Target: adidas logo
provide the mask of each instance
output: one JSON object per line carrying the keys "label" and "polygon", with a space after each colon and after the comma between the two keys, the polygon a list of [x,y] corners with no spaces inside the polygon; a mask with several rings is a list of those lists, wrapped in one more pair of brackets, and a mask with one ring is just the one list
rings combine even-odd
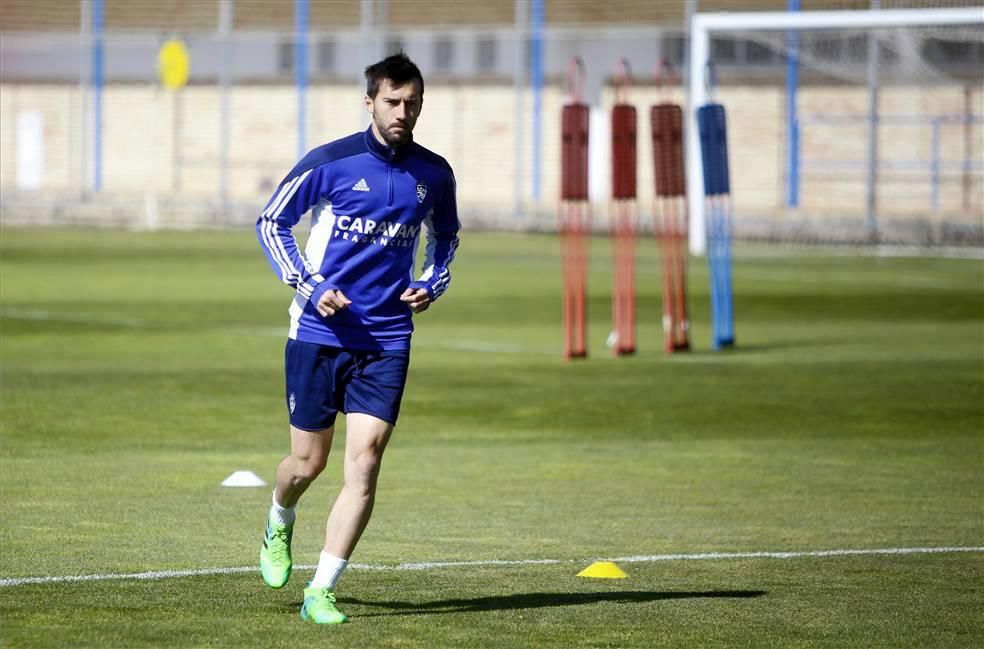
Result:
{"label": "adidas logo", "polygon": [[361,178],[352,188],[353,191],[368,192],[370,191],[370,189],[364,178]]}

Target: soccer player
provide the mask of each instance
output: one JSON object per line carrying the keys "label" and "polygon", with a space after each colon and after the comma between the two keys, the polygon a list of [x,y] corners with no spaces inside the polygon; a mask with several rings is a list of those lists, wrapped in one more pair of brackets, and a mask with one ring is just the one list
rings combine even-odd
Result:
{"label": "soccer player", "polygon": [[[259,563],[263,577],[271,588],[282,588],[290,577],[292,532],[297,500],[326,466],[338,411],[346,414],[346,438],[342,486],[328,516],[324,546],[314,578],[304,590],[301,618],[326,625],[348,621],[336,606],[335,587],[371,516],[383,452],[397,421],[408,369],[413,315],[424,311],[447,290],[459,231],[453,171],[445,160],[416,143],[411,135],[423,104],[424,82],[418,67],[402,52],[367,67],[365,106],[372,119],[368,129],[314,149],[286,176],[258,219],[256,229],[263,251],[279,278],[297,291],[289,307],[290,325],[285,353],[286,401],[290,425],[290,453],[280,462]],[[303,254],[291,231],[307,211],[312,210],[312,228]],[[426,257],[421,275],[413,280],[415,254],[422,227],[427,233]]]}

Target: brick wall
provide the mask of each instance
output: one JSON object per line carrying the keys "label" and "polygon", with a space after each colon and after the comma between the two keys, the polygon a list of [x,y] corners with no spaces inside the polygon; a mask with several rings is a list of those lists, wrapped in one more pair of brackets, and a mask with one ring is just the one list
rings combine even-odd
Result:
{"label": "brick wall", "polygon": [[[215,201],[219,182],[219,93],[213,86],[190,86],[177,96],[150,85],[107,86],[104,94],[103,187],[106,194],[141,198],[147,194]],[[512,86],[488,85],[430,85],[416,133],[417,141],[445,156],[455,168],[463,211],[507,211],[513,209],[515,112]],[[231,95],[229,192],[233,200],[261,205],[297,159],[296,96],[292,86],[236,86]],[[728,110],[733,192],[737,213],[781,214],[785,149],[784,98],[779,89],[768,87],[732,87],[719,89],[718,98]],[[16,188],[16,116],[25,111],[40,111],[44,120],[45,195],[79,192],[82,155],[81,105],[78,86],[0,84],[0,186],[7,195]],[[850,127],[808,127],[803,134],[802,208],[810,212],[863,214],[866,129],[861,123]],[[365,127],[361,88],[351,85],[312,86],[308,96],[309,148]],[[881,92],[883,113],[962,114],[968,105],[979,115],[984,111],[981,89],[935,88],[887,87]],[[559,114],[566,97],[559,88],[548,88],[543,97],[542,162],[543,201],[525,207],[552,224],[559,184]],[[879,185],[881,210],[886,214],[927,215],[932,200],[928,169],[886,170]],[[942,212],[979,220],[984,199],[980,171],[966,179],[956,168],[944,174],[939,196]],[[929,125],[883,126],[880,149],[885,160],[928,161],[932,155]],[[863,87],[804,87],[800,96],[800,115],[821,112],[864,112],[867,100]],[[648,107],[667,96],[653,87],[633,89],[630,96],[639,113],[639,186],[642,205],[652,201],[652,162]],[[965,155],[981,166],[984,131],[979,123],[969,128],[956,123],[940,128],[941,158],[957,162]],[[531,194],[531,97],[526,97],[524,115],[524,194]],[[860,166],[827,173],[809,171],[809,159],[855,160]],[[604,93],[603,109],[613,104],[613,92]],[[681,101],[678,88],[669,97]]]}

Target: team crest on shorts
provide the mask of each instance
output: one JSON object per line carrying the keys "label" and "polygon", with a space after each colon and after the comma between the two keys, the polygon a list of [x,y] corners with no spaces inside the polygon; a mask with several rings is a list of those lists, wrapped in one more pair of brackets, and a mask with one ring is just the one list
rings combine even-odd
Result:
{"label": "team crest on shorts", "polygon": [[422,183],[418,183],[416,186],[416,193],[419,203],[422,204],[426,197],[427,191],[427,186]]}
{"label": "team crest on shorts", "polygon": [[289,397],[289,402],[288,402],[290,414],[293,414],[296,406],[296,401],[294,393],[291,393]]}

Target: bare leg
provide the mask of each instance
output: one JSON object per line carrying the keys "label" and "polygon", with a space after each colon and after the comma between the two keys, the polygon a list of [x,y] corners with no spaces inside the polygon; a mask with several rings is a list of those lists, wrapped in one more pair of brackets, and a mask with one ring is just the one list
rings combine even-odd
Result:
{"label": "bare leg", "polygon": [[366,526],[372,513],[378,476],[383,453],[392,431],[392,425],[373,416],[361,413],[349,413],[346,420],[346,445],[344,463],[344,484],[328,516],[324,551],[336,557],[348,560]]}
{"label": "bare leg", "polygon": [[291,442],[291,453],[281,461],[277,468],[275,493],[277,501],[282,507],[293,507],[310,484],[325,468],[332,443],[334,427],[317,431],[307,431],[290,426]]}

